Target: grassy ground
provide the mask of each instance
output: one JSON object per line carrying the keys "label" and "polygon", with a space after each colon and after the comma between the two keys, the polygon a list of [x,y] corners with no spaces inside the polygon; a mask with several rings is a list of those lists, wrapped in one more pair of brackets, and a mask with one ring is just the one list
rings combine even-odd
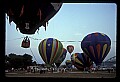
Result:
{"label": "grassy ground", "polygon": [[115,78],[116,77],[116,73],[115,72],[109,73],[107,71],[103,71],[91,72],[92,73],[78,71],[76,72],[69,72],[61,73],[55,72],[51,73],[53,72],[48,72],[40,74],[39,72],[35,73],[30,73],[24,72],[20,71],[22,72],[13,72],[5,73],[5,76],[8,77],[33,77],[48,78]]}

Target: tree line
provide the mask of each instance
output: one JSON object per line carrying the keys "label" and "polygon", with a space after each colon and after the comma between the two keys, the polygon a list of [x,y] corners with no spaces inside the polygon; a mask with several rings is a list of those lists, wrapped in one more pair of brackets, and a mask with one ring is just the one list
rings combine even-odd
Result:
{"label": "tree line", "polygon": [[27,69],[27,66],[30,66],[37,65],[36,61],[34,61],[32,60],[32,56],[28,54],[26,54],[26,53],[22,55],[18,55],[14,53],[9,53],[11,54],[5,55],[5,69],[10,70],[13,68],[16,69],[20,68],[24,69],[22,68]]}

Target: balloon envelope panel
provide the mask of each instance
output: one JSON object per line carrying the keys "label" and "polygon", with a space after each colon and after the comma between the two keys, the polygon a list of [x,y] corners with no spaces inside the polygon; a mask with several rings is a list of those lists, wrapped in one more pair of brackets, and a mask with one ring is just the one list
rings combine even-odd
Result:
{"label": "balloon envelope panel", "polygon": [[87,35],[88,36],[85,36],[81,43],[81,47],[85,54],[86,53],[91,59],[92,60],[94,61],[96,65],[100,65],[105,58],[109,52],[111,47],[111,41],[109,37],[105,34],[97,32],[96,33],[92,33]]}
{"label": "balloon envelope panel", "polygon": [[63,47],[61,54],[62,54],[58,59],[58,61],[57,59],[55,63],[57,67],[59,67],[62,62],[63,62],[66,57],[67,50],[64,48]]}

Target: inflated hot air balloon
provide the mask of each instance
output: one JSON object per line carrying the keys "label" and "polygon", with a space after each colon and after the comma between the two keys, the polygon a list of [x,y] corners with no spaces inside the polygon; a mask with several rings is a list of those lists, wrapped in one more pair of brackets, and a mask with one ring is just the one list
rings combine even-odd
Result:
{"label": "inflated hot air balloon", "polygon": [[6,13],[9,17],[9,21],[11,24],[12,20],[16,25],[16,28],[19,28],[20,32],[24,34],[34,34],[39,27],[43,26],[45,27],[45,31],[49,20],[59,11],[62,5],[61,1],[58,1],[58,3],[52,3],[48,2],[45,0],[24,0],[26,1],[18,0],[7,0],[6,3],[5,11]]}
{"label": "inflated hot air balloon", "polygon": [[55,60],[55,64],[58,68],[62,62],[63,62],[66,57],[67,50],[64,48],[63,47],[61,54],[62,54],[58,60],[56,62]]}
{"label": "inflated hot air balloon", "polygon": [[88,55],[91,59],[92,60],[93,60],[97,67],[98,66],[99,66],[108,54],[110,50],[111,46],[111,41],[109,37],[105,34],[97,32],[96,33],[92,33],[87,35],[88,36],[85,36],[81,43],[81,47],[84,52],[84,54],[85,52],[87,56]]}
{"label": "inflated hot air balloon", "polygon": [[72,61],[70,60],[66,60],[65,63],[67,67],[67,68],[71,68],[72,66]]}
{"label": "inflated hot air balloon", "polygon": [[22,42],[21,47],[25,48],[29,48],[30,46],[30,40],[27,35],[26,38],[25,36]]}
{"label": "inflated hot air balloon", "polygon": [[71,55],[71,60],[73,65],[79,70],[84,70],[84,68],[90,68],[93,63],[93,62],[86,54],[82,53],[75,53]]}
{"label": "inflated hot air balloon", "polygon": [[40,55],[44,62],[49,66],[50,66],[55,63],[55,61],[63,54],[61,54],[63,47],[62,43],[58,40],[53,38],[49,38],[42,40],[39,45],[38,48]]}
{"label": "inflated hot air balloon", "polygon": [[72,45],[68,45],[67,47],[67,51],[71,54],[73,51],[74,50],[74,46]]}

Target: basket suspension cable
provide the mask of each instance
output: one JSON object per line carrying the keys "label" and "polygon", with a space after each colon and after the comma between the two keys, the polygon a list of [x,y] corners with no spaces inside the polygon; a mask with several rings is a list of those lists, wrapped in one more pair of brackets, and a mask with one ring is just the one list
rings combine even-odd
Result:
{"label": "basket suspension cable", "polygon": [[[65,41],[63,40],[60,42],[83,42],[81,41],[69,40]],[[25,37],[19,37],[21,38],[16,38],[11,40],[7,40],[5,41],[10,41],[20,39]],[[32,39],[35,40],[43,40],[41,39],[31,37],[27,37]],[[117,42],[115,41],[110,41],[113,42]]]}
{"label": "basket suspension cable", "polygon": [[8,41],[17,40],[25,37],[21,37],[19,38],[12,39],[10,40],[5,40]]}
{"label": "basket suspension cable", "polygon": [[38,63],[38,62],[33,53],[30,47],[30,50],[33,56],[37,63]]}

